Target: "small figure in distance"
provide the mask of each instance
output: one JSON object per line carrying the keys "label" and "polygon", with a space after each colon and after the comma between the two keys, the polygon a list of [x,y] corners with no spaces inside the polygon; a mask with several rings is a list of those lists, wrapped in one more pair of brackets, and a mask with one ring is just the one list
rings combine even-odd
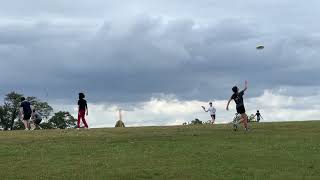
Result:
{"label": "small figure in distance", "polygon": [[262,120],[263,118],[260,112],[259,111],[258,109],[257,112],[254,117],[257,117],[257,122],[260,122],[261,118]]}
{"label": "small figure in distance", "polygon": [[88,116],[88,110],[87,101],[84,99],[85,97],[84,93],[79,93],[78,108],[78,118],[77,125],[79,129],[80,127],[80,123],[81,119],[83,123],[84,124],[86,129],[88,129],[88,125],[86,121],[85,116]]}
{"label": "small figure in distance", "polygon": [[215,123],[216,115],[216,110],[213,106],[213,103],[211,102],[209,102],[209,107],[206,111],[206,109],[203,105],[202,107],[205,112],[209,112],[212,119],[212,122],[210,123],[214,124]]}
{"label": "small figure in distance", "polygon": [[38,129],[42,129],[40,125],[41,121],[42,121],[42,117],[38,111],[35,110],[37,109],[33,109],[32,117],[33,125],[34,123],[34,128],[32,130]]}

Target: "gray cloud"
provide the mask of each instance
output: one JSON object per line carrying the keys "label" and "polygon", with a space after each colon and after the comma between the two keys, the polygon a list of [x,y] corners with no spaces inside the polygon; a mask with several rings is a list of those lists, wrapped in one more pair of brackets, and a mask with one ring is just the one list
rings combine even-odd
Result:
{"label": "gray cloud", "polygon": [[[78,91],[85,91],[92,102],[139,102],[164,94],[174,94],[178,99],[188,100],[226,99],[230,94],[230,87],[248,78],[251,86],[249,96],[260,96],[265,89],[291,87],[289,94],[297,94],[295,89],[305,88],[312,94],[319,86],[320,82],[316,77],[320,64],[317,60],[320,54],[315,49],[319,48],[320,37],[315,30],[315,25],[302,29],[308,24],[300,17],[295,20],[290,15],[301,11],[297,6],[287,1],[279,3],[272,1],[264,2],[265,7],[269,7],[270,13],[259,4],[249,1],[238,6],[219,2],[203,1],[196,3],[184,4],[179,1],[161,1],[152,4],[148,1],[133,1],[126,5],[120,3],[99,1],[88,4],[82,1],[75,5],[62,1],[56,4],[52,2],[14,7],[16,2],[10,1],[10,7],[1,13],[8,23],[0,24],[0,55],[2,60],[0,71],[2,88],[0,92],[2,94],[10,90],[16,90],[23,93],[43,97],[47,95],[50,100],[61,99],[72,102]],[[293,7],[283,12],[284,16],[274,17],[281,14],[275,10],[274,5]],[[262,51],[256,51],[255,46],[261,43],[267,47]],[[306,4],[305,6],[306,20],[310,15]],[[16,17],[26,16],[21,21],[17,21]],[[181,8],[181,14],[172,10]],[[247,11],[251,5],[257,9]],[[122,14],[114,9],[121,9]],[[38,17],[43,14],[43,19]],[[229,16],[227,12],[233,12]],[[106,13],[111,17],[105,17]],[[135,6],[139,13],[136,13]]]}

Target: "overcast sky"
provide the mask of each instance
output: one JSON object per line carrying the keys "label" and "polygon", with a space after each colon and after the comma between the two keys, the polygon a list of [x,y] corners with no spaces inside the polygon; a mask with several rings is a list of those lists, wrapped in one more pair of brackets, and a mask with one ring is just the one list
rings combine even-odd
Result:
{"label": "overcast sky", "polygon": [[[223,0],[131,0],[126,1],[104,0],[82,0],[72,1],[60,0],[50,1],[28,0],[1,0],[0,13],[0,55],[1,59],[0,72],[1,96],[13,90],[28,96],[35,96],[50,102],[57,110],[68,108],[73,114],[78,91],[84,91],[92,107],[91,120],[93,126],[110,126],[114,124],[116,108],[123,108],[127,110],[126,114],[137,120],[128,121],[129,125],[156,125],[179,124],[197,117],[207,118],[207,114],[203,114],[198,106],[212,100],[216,100],[222,123],[231,118],[233,113],[224,111],[225,101],[231,96],[231,87],[235,85],[241,86],[246,78],[249,82],[249,88],[246,97],[252,112],[259,108],[265,112],[268,120],[289,120],[316,119],[320,93],[320,81],[318,73],[320,66],[320,25],[318,21],[320,1],[310,0],[306,2],[295,0],[245,0],[239,1]],[[265,45],[265,50],[255,50],[256,45]]]}

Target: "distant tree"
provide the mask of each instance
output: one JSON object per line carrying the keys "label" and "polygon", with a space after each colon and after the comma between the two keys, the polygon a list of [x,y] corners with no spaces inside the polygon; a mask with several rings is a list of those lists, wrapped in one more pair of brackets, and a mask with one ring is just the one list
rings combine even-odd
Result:
{"label": "distant tree", "polygon": [[[241,115],[240,114],[236,114],[233,120],[233,123],[237,123],[241,121]],[[248,122],[255,122],[256,120],[254,114],[250,114],[252,115],[248,116]]]}
{"label": "distant tree", "polygon": [[8,123],[7,120],[8,122],[8,114],[5,108],[3,107],[5,106],[0,106],[0,123],[3,129],[4,129],[8,128],[6,127]]}
{"label": "distant tree", "polygon": [[2,118],[2,123],[4,130],[13,129],[14,123],[15,120],[18,119],[19,113],[20,104],[21,100],[21,96],[22,97],[24,96],[15,92],[10,92],[12,93],[7,94],[4,99],[4,104],[2,107],[3,112],[4,116]]}
{"label": "distant tree", "polygon": [[23,122],[19,120],[20,121],[17,121],[15,122],[12,130],[21,130],[25,129]]}
{"label": "distant tree", "polygon": [[75,128],[77,120],[68,112],[62,111],[60,111],[56,113],[55,112],[54,116],[49,119],[48,123],[51,123],[53,128],[65,129],[68,128]]}
{"label": "distant tree", "polygon": [[44,122],[40,124],[41,128],[44,129],[54,129],[54,125],[52,123],[48,122]]}
{"label": "distant tree", "polygon": [[203,124],[203,122],[196,118],[195,120],[191,121],[191,124],[194,125],[199,125]]}
{"label": "distant tree", "polygon": [[211,125],[212,124],[212,120],[208,120],[208,121],[202,123],[204,124]]}
{"label": "distant tree", "polygon": [[255,119],[255,115],[253,114],[252,114],[248,117],[248,122],[253,122],[258,121]]}

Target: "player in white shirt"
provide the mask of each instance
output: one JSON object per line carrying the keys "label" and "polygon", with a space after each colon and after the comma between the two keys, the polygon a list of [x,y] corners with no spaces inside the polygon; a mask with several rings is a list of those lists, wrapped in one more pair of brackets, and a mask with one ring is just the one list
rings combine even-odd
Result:
{"label": "player in white shirt", "polygon": [[209,107],[206,111],[206,109],[203,105],[202,107],[205,112],[209,112],[212,119],[212,124],[216,123],[215,122],[216,116],[216,110],[213,106],[212,102],[209,103]]}

